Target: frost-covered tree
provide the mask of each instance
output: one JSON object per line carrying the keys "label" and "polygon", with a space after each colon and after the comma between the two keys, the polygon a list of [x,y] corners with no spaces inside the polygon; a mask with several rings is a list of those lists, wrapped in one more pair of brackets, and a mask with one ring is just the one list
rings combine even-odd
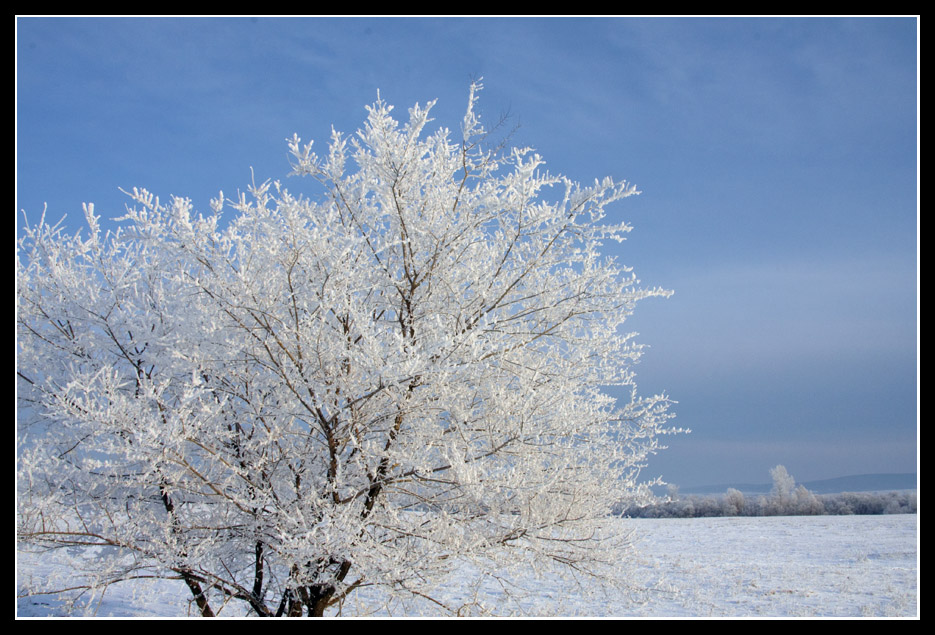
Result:
{"label": "frost-covered tree", "polygon": [[742,492],[734,488],[728,488],[723,503],[724,516],[740,516],[744,514],[746,504],[744,496]]}
{"label": "frost-covered tree", "polygon": [[824,507],[821,501],[803,485],[796,486],[795,480],[781,464],[769,470],[773,480],[773,486],[769,503],[770,513],[775,514],[804,515],[818,515],[824,513]]}
{"label": "frost-covered tree", "polygon": [[[606,180],[585,187],[544,171],[542,158],[527,149],[489,150],[477,113],[475,84],[458,139],[444,129],[427,135],[430,105],[410,109],[408,123],[398,123],[382,100],[370,106],[364,127],[349,138],[335,132],[323,157],[295,137],[289,141],[295,174],[313,178],[322,193],[311,200],[268,181],[229,201],[221,193],[207,216],[196,213],[188,199],[164,200],[137,188],[117,230],[104,233],[91,205],[86,206],[87,231],[72,236],[44,221],[24,227],[17,258],[18,536],[22,549],[93,548],[97,570],[64,586],[95,591],[133,577],[162,576],[184,581],[198,614],[314,615],[351,610],[351,593],[365,605],[417,597],[433,609],[459,611],[467,601],[438,590],[452,571],[471,572],[508,593],[513,571],[553,567],[573,580],[614,580],[628,542],[614,533],[609,507],[620,500],[638,503],[650,494],[638,474],[668,428],[669,398],[637,396],[632,369],[642,350],[621,327],[639,299],[668,292],[641,288],[631,271],[599,253],[603,241],[622,241],[630,226],[605,218],[606,206],[636,193],[635,187]],[[617,402],[605,390],[622,386],[628,397]]]}
{"label": "frost-covered tree", "polygon": [[791,513],[795,506],[795,481],[783,465],[778,465],[770,469],[773,485],[771,492],[771,503],[779,510],[775,513]]}

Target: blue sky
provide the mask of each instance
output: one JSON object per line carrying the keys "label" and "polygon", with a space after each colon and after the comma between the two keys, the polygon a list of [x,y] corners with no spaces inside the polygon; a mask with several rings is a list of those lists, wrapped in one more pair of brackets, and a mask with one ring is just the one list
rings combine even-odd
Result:
{"label": "blue sky", "polygon": [[645,285],[671,288],[675,296],[642,302],[630,324],[649,347],[637,372],[641,392],[666,392],[679,402],[677,423],[694,431],[672,439],[645,472],[681,486],[769,481],[768,469],[781,462],[798,481],[874,472],[914,472],[918,456],[918,21],[914,18],[603,18],[17,18],[17,208],[36,220],[47,203],[49,220],[67,215],[70,228],[81,226],[81,202],[92,202],[104,218],[120,216],[128,200],[117,188],[144,187],[162,196],[185,195],[207,212],[209,198],[242,190],[251,180],[283,179],[289,170],[285,139],[295,133],[324,147],[331,130],[356,131],[378,91],[404,117],[407,107],[437,98],[435,125],[458,129],[472,77],[483,76],[480,112],[489,123],[508,113],[513,144],[533,146],[552,170],[585,182],[604,175],[635,183],[643,193],[611,210],[635,226],[628,241],[612,252],[635,270]]}

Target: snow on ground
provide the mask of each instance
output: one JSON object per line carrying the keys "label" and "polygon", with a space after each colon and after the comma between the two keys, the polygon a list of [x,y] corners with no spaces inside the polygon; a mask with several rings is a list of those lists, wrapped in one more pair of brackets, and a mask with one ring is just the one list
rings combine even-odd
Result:
{"label": "snow on ground", "polygon": [[648,520],[643,548],[660,576],[674,589],[671,597],[662,597],[636,610],[639,615],[666,616],[912,616],[918,615],[917,515],[892,515],[884,516],[830,516]]}
{"label": "snow on ground", "polygon": [[[638,534],[641,560],[628,579],[635,592],[614,596],[576,597],[546,580],[534,582],[538,597],[521,605],[524,613],[536,615],[558,610],[560,615],[639,617],[827,616],[844,617],[877,616],[918,617],[918,515],[890,515],[886,516],[844,516],[619,520]],[[90,612],[100,616],[184,616],[191,613],[183,583],[162,581],[158,583],[142,582],[112,588],[102,597],[90,598]],[[67,616],[66,603],[45,596],[17,599],[17,616]],[[465,597],[466,587],[452,584],[443,599],[452,607],[475,599],[490,606],[502,590],[497,584],[470,591],[472,597]],[[56,562],[19,553],[18,575],[44,577],[57,568]],[[242,606],[228,605],[220,614],[230,616],[241,615]],[[355,604],[348,601],[344,614],[354,613]]]}

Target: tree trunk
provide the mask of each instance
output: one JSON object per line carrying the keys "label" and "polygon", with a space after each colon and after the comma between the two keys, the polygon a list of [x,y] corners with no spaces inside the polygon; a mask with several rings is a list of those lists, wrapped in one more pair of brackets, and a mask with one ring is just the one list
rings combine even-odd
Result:
{"label": "tree trunk", "polygon": [[207,601],[199,582],[189,575],[182,573],[183,577],[186,583],[193,595],[202,617],[215,617],[214,613]]}

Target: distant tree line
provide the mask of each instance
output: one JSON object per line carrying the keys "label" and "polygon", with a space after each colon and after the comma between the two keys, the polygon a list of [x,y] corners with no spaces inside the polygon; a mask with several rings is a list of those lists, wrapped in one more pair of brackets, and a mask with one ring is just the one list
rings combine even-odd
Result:
{"label": "distant tree line", "polygon": [[635,518],[680,518],[738,516],[827,515],[868,515],[917,513],[917,492],[849,492],[830,494],[815,494],[800,484],[796,486],[795,481],[781,464],[770,470],[773,481],[773,487],[769,495],[746,495],[735,488],[728,488],[725,494],[680,496],[676,487],[671,487],[666,497],[652,504],[640,506],[618,506],[615,511],[620,515]]}

